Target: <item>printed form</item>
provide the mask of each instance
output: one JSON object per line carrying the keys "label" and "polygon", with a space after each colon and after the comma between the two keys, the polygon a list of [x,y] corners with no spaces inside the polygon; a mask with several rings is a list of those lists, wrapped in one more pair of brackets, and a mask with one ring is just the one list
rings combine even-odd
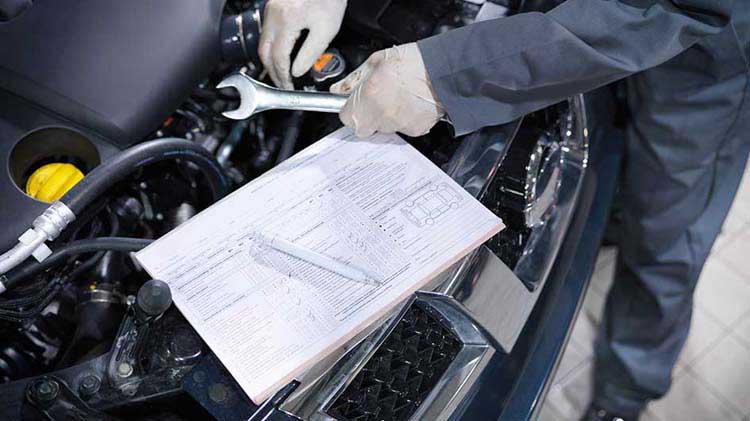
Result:
{"label": "printed form", "polygon": [[[207,209],[136,254],[136,258],[152,277],[169,283],[175,304],[253,401],[259,403],[342,344],[458,260],[503,229],[502,222],[425,157],[397,135],[376,135],[367,139],[357,139],[349,129],[339,129]],[[253,232],[280,237],[346,263],[377,273],[383,283],[374,286],[354,281],[253,241]]]}

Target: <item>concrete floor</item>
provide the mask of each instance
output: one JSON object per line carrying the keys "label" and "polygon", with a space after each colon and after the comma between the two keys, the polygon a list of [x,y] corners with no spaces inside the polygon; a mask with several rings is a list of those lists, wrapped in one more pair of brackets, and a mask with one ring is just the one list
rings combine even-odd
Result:
{"label": "concrete floor", "polygon": [[[739,420],[750,421],[750,172],[747,173],[721,234],[704,269],[695,294],[695,307],[690,335],[673,374],[673,384],[668,394],[662,399],[651,403],[640,420]],[[597,268],[551,389],[548,395],[539,420],[578,420],[590,401],[591,393],[592,357],[592,342],[600,319],[606,293],[612,280],[616,249],[603,249],[597,261]]]}

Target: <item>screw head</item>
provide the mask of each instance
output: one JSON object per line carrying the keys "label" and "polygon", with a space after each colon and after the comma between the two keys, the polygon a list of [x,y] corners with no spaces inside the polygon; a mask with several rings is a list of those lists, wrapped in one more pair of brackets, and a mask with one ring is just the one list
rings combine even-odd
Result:
{"label": "screw head", "polygon": [[207,376],[205,372],[199,370],[195,372],[194,372],[192,376],[193,380],[198,383],[201,383],[206,380]]}
{"label": "screw head", "polygon": [[127,396],[131,397],[135,395],[138,389],[138,385],[136,384],[132,384],[128,385],[124,385],[121,389],[122,393]]}
{"label": "screw head", "polygon": [[127,362],[122,362],[118,365],[117,370],[117,375],[120,377],[126,378],[131,376],[133,372],[133,366]]}
{"label": "screw head", "polygon": [[223,384],[219,383],[215,383],[210,385],[208,389],[208,395],[211,400],[216,403],[223,403],[228,399],[229,395],[229,391],[227,387]]}
{"label": "screw head", "polygon": [[42,378],[35,381],[32,386],[32,392],[35,398],[40,402],[49,402],[55,399],[58,395],[60,390],[60,386],[58,382],[52,379],[46,378]]}
{"label": "screw head", "polygon": [[79,394],[83,396],[87,397],[91,396],[95,394],[99,391],[101,384],[101,379],[97,376],[93,374],[89,374],[84,377],[81,381],[79,388]]}

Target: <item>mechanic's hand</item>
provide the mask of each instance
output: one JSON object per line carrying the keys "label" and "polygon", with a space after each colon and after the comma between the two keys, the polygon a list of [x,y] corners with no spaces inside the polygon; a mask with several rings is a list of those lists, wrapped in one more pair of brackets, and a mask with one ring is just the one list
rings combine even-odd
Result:
{"label": "mechanic's hand", "polygon": [[262,62],[276,86],[285,89],[294,89],[290,73],[291,53],[302,30],[309,30],[307,36],[297,55],[291,70],[291,74],[297,77],[304,75],[312,66],[320,55],[324,53],[329,44],[339,31],[346,7],[346,0],[268,0],[265,7],[258,53]]}
{"label": "mechanic's hand", "polygon": [[398,132],[411,136],[425,135],[441,118],[445,113],[432,90],[421,54],[416,43],[410,43],[377,52],[370,56],[366,62],[344,79],[331,87],[331,92],[351,95],[340,113],[341,121],[347,126],[353,128],[358,137],[367,137],[376,132],[389,133]]}

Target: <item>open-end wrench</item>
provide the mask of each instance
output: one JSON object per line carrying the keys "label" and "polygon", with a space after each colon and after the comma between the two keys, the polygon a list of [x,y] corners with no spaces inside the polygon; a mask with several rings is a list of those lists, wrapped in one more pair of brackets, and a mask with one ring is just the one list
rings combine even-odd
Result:
{"label": "open-end wrench", "polygon": [[274,88],[251,78],[243,73],[235,73],[224,79],[217,85],[218,89],[229,87],[235,88],[239,92],[240,103],[237,109],[224,112],[223,115],[229,119],[240,120],[248,118],[255,114],[268,110],[276,109],[338,113],[346,102],[348,96],[316,91],[291,91]]}

